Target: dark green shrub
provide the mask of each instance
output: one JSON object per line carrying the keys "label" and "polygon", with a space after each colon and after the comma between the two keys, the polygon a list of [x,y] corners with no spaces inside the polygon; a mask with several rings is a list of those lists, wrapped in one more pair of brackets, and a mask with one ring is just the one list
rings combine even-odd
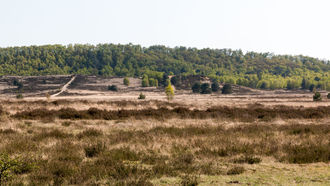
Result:
{"label": "dark green shrub", "polygon": [[24,98],[22,94],[17,94],[16,97],[18,99],[23,99]]}
{"label": "dark green shrub", "polygon": [[208,83],[203,83],[201,86],[201,93],[204,94],[211,94],[212,90],[211,92],[210,84]]}
{"label": "dark green shrub", "polygon": [[328,93],[327,98],[328,99],[330,99],[330,93]]}
{"label": "dark green shrub", "polygon": [[175,86],[180,86],[181,82],[181,77],[179,76],[175,76],[171,78],[171,84]]}
{"label": "dark green shrub", "polygon": [[322,100],[321,95],[319,92],[315,92],[314,96],[313,97],[313,101],[321,101]]}
{"label": "dark green shrub", "polygon": [[218,92],[220,88],[219,85],[219,83],[217,82],[213,82],[211,86],[212,92]]}
{"label": "dark green shrub", "polygon": [[18,87],[16,88],[19,90],[21,90],[23,87],[23,83],[15,79],[13,82],[13,85]]}
{"label": "dark green shrub", "polygon": [[141,92],[138,98],[139,99],[146,99],[146,96],[142,93]]}
{"label": "dark green shrub", "polygon": [[316,88],[314,84],[311,84],[309,87],[310,92],[313,92],[315,89]]}
{"label": "dark green shrub", "polygon": [[195,82],[193,86],[192,85],[192,89],[193,93],[200,93],[201,89],[201,85],[200,82]]}
{"label": "dark green shrub", "polygon": [[231,84],[225,84],[222,90],[222,94],[232,94],[232,88]]}
{"label": "dark green shrub", "polygon": [[118,91],[118,89],[116,85],[110,85],[112,86],[108,86],[108,90],[113,91]]}

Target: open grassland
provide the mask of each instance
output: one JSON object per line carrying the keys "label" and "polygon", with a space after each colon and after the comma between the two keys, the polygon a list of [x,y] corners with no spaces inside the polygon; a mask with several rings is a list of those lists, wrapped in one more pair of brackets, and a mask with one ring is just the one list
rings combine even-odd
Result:
{"label": "open grassland", "polygon": [[248,104],[240,106],[206,105],[199,106],[174,102],[150,101],[108,101],[68,100],[30,101],[2,100],[0,128],[0,163],[7,166],[1,166],[0,177],[1,184],[64,185],[106,185],[189,185],[193,184],[210,185],[242,184],[247,185],[329,185],[330,179],[330,107],[326,105],[307,107],[277,106],[256,104]]}

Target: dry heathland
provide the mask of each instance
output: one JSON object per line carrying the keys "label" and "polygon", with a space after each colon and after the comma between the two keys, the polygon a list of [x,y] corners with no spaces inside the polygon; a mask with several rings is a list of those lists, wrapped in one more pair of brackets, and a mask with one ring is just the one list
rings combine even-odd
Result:
{"label": "dry heathland", "polygon": [[218,99],[214,98],[214,104],[184,104],[180,101],[166,102],[157,100],[149,101],[104,101],[82,100],[1,100],[0,119],[0,184],[27,185],[139,185],[217,185],[234,184],[255,185],[259,184],[282,185],[327,185],[330,181],[330,108],[327,102],[305,107],[285,105],[261,104],[229,105],[215,104]]}

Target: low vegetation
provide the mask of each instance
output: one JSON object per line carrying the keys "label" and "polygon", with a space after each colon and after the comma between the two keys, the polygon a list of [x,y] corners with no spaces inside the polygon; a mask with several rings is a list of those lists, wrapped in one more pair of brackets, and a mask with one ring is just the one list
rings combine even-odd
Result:
{"label": "low vegetation", "polygon": [[123,80],[123,84],[127,86],[131,85],[130,84],[130,82],[128,78],[126,76]]}
{"label": "low vegetation", "polygon": [[[203,110],[189,109],[185,106],[174,102],[148,101],[129,101],[97,102],[97,104],[107,104],[109,108],[120,106],[121,109],[107,110],[93,108],[77,110],[66,106],[76,104],[73,100],[39,101],[15,100],[20,104],[24,104],[24,109],[14,106],[14,101],[1,100],[0,139],[4,139],[0,146],[0,166],[1,184],[8,185],[159,185],[196,185],[200,184],[213,185],[222,185],[232,183],[250,184],[252,185],[265,182],[275,184],[314,184],[311,174],[315,174],[320,184],[326,184],[328,180],[330,157],[330,127],[328,123],[330,107],[301,107],[248,105],[244,107],[213,107]],[[283,177],[283,172],[276,176],[277,171],[286,171],[296,175]],[[78,100],[87,107],[92,102]],[[133,106],[146,107],[141,109],[127,109]],[[42,105],[41,109],[30,109],[37,105]],[[160,108],[147,108],[149,104]],[[286,124],[274,124],[278,122],[283,122]],[[267,178],[268,173],[272,179]]]}
{"label": "low vegetation", "polygon": [[138,99],[142,100],[146,99],[146,95],[145,95],[142,93],[140,93]]}
{"label": "low vegetation", "polygon": [[108,90],[116,92],[117,90],[118,92],[118,89],[116,85],[110,85],[109,87],[108,85]]}
{"label": "low vegetation", "polygon": [[58,110],[38,109],[19,112],[11,116],[12,118],[21,119],[37,120],[40,119],[55,119],[55,118],[71,120],[93,119],[112,120],[135,118],[136,119],[143,119],[150,118],[160,120],[175,118],[188,119],[206,119],[210,118],[219,119],[224,119],[242,121],[269,121],[276,118],[291,119],[320,119],[329,117],[330,110],[330,106],[326,107],[308,108],[297,108],[285,106],[279,106],[272,108],[255,105],[251,105],[246,108],[222,107],[212,107],[205,110],[199,110],[195,109],[193,110],[183,107],[178,107],[171,109],[164,107],[157,109],[127,110],[102,110],[95,108],[90,108],[87,110],[77,110],[73,108],[63,108]]}
{"label": "low vegetation", "polygon": [[[1,156],[0,162],[2,169],[2,182],[10,184],[32,183],[37,185],[50,183],[70,185],[103,183],[108,184],[145,184],[150,185],[156,180],[163,177],[179,177],[177,182],[186,185],[201,183],[198,175],[239,175],[251,170],[248,165],[253,164],[258,165],[264,158],[271,157],[278,161],[286,164],[330,162],[330,126],[325,124],[298,125],[244,124],[229,128],[222,126],[211,126],[157,127],[141,130],[110,130],[106,133],[96,129],[80,129],[79,133],[74,133],[70,130],[46,129],[40,130],[32,126],[18,130],[8,131],[0,130],[0,137],[7,139],[0,148],[6,154]],[[13,158],[20,154],[29,154],[33,159]],[[28,128],[33,129],[33,132],[28,132]]]}
{"label": "low vegetation", "polygon": [[313,101],[321,101],[322,99],[321,94],[319,92],[315,92],[314,96],[313,97]]}

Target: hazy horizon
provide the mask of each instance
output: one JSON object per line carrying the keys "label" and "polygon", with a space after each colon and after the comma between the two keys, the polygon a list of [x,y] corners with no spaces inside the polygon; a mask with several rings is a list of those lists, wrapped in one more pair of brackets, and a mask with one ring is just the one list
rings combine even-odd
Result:
{"label": "hazy horizon", "polygon": [[268,1],[258,0],[234,0],[230,1],[220,0],[183,0],[179,1],[171,0],[166,1],[160,0],[143,0],[139,1],[127,0],[118,1],[94,0],[73,0],[69,1],[33,0],[28,1],[18,0],[9,0],[0,2],[2,9],[0,15],[4,18],[0,25],[0,47],[6,47],[57,44],[65,45],[72,44],[90,44],[94,45],[107,43],[120,44],[132,44],[147,47],[155,45],[163,45],[169,47],[181,46],[201,49],[206,48],[219,49],[228,48],[236,50],[273,53],[277,55],[301,55],[330,60],[330,56],[327,47],[330,42],[330,27],[327,23],[330,13],[327,9],[330,4],[327,0],[308,1],[304,0],[293,0],[289,1],[281,0],[272,0]]}

